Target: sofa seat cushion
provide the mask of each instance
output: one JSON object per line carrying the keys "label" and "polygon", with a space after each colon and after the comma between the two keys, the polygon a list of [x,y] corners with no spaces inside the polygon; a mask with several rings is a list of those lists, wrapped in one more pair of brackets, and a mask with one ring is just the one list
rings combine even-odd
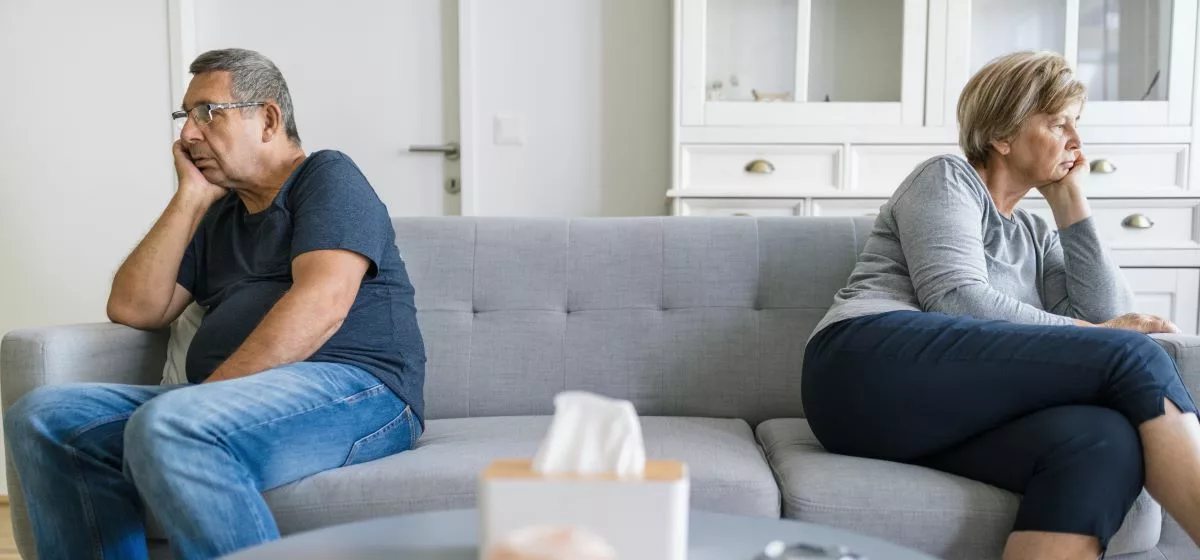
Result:
{"label": "sofa seat cushion", "polygon": [[[369,518],[433,510],[475,507],[478,475],[493,459],[533,457],[550,424],[551,416],[519,416],[428,420],[426,430],[414,449],[376,461],[325,472],[267,492],[267,499],[283,534]],[[779,517],[779,489],[748,424],[744,420],[677,417],[641,417],[641,423],[648,459],[678,459],[687,463],[691,480],[691,504],[692,508],[734,514]]]}
{"label": "sofa seat cushion", "polygon": [[[759,424],[756,434],[780,483],[784,517],[852,530],[925,552],[942,559],[999,559],[1018,510],[1019,496],[990,485],[918,466],[838,455],[823,450],[804,419],[774,419]],[[1109,556],[1151,550],[1158,544],[1162,523],[1162,508],[1143,491],[1110,544]]]}

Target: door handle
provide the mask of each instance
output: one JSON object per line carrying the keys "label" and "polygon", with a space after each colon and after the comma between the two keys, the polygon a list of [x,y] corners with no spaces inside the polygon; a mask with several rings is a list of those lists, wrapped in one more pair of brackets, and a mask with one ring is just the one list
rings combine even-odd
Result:
{"label": "door handle", "polygon": [[409,152],[416,153],[442,153],[446,159],[452,161],[458,160],[460,156],[460,145],[456,142],[450,142],[442,145],[411,145],[408,149]]}

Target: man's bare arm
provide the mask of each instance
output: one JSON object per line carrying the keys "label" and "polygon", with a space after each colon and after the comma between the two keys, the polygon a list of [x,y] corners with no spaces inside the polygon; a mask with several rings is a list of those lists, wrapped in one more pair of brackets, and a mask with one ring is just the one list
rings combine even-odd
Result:
{"label": "man's bare arm", "polygon": [[360,254],[346,250],[320,250],[303,253],[292,261],[293,286],[272,308],[242,344],[205,382],[227,380],[250,375],[287,364],[305,360],[319,349],[342,325],[356,298],[363,279],[369,268],[370,260]]}
{"label": "man's bare arm", "polygon": [[179,267],[185,251],[202,217],[213,202],[223,196],[227,191],[207,181],[183,151],[180,143],[176,142],[174,149],[175,163],[180,185],[178,190],[154,226],[120,267],[114,279],[107,306],[109,320],[140,329],[156,329],[167,325],[177,317],[191,300],[192,295],[177,282]]}

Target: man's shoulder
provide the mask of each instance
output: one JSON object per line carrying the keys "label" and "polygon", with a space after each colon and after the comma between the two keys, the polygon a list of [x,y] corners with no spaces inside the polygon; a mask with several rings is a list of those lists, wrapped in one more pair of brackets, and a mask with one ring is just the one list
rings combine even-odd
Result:
{"label": "man's shoulder", "polygon": [[289,195],[306,197],[314,192],[329,189],[344,191],[348,187],[365,187],[361,189],[350,188],[351,191],[361,190],[365,192],[371,188],[363,173],[348,155],[336,150],[321,150],[312,153],[305,160],[295,176],[292,184],[289,189]]}
{"label": "man's shoulder", "polygon": [[329,167],[348,167],[357,170],[357,166],[349,156],[343,152],[336,150],[325,149],[316,151],[308,155],[304,163],[305,168],[310,172]]}

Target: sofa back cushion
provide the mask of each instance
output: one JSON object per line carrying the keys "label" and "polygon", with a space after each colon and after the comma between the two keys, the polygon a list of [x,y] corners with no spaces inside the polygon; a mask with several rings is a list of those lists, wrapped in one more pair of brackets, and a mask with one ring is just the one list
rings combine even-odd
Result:
{"label": "sofa back cushion", "polygon": [[848,277],[870,229],[869,218],[558,218],[396,218],[397,243],[412,278],[428,358],[425,391],[428,418],[552,414],[552,397],[561,390],[578,389],[630,400],[641,415],[735,417],[755,424],[767,418],[801,416],[800,375],[804,343]]}

